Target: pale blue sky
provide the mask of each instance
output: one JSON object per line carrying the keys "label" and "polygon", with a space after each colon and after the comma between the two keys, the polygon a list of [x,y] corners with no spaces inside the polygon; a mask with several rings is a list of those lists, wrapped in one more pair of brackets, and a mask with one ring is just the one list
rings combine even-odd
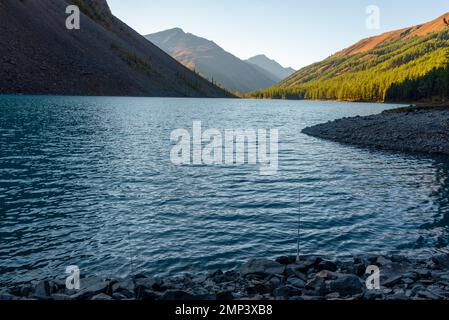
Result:
{"label": "pale blue sky", "polygon": [[[449,11],[449,1],[445,0],[292,0],[244,0],[240,1],[206,0],[107,0],[114,14],[142,34],[152,33],[175,27],[181,27],[186,31],[212,40],[226,50],[243,59],[262,53],[276,60],[285,66],[292,66],[296,69],[322,59],[354,43],[362,38],[399,28],[414,25],[431,20]],[[367,18],[366,9],[370,5],[376,5],[380,8],[381,30],[368,30],[365,22]]]}

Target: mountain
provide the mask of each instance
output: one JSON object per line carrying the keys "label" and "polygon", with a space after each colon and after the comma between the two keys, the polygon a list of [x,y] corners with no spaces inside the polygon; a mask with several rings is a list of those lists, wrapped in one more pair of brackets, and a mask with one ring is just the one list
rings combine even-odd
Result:
{"label": "mountain", "polygon": [[272,74],[277,78],[280,80],[282,80],[288,77],[293,74],[295,70],[291,68],[285,68],[277,62],[276,61],[271,59],[264,55],[258,55],[246,60],[246,62],[257,66],[263,69]]}
{"label": "mountain", "polygon": [[449,97],[449,27],[445,24],[444,19],[449,19],[449,12],[439,18],[424,24],[390,32],[362,40],[350,47],[339,52],[323,61],[313,64],[298,71],[278,84],[266,90],[251,93],[251,97],[264,98],[309,99],[322,99],[360,101],[416,101],[420,100],[445,99]]}
{"label": "mountain", "polygon": [[198,71],[206,77],[222,85],[231,91],[244,93],[255,90],[267,88],[278,82],[281,79],[275,76],[261,68],[245,62],[223,49],[212,41],[185,32],[179,28],[175,28],[145,36],[147,39],[190,69]]}
{"label": "mountain", "polygon": [[[154,96],[229,97],[228,93],[183,66],[171,57],[112,15],[106,0],[42,0],[36,1],[0,0],[0,93],[60,94],[66,95]],[[70,4],[77,4],[82,12],[79,30],[67,30],[66,25],[66,7]]]}

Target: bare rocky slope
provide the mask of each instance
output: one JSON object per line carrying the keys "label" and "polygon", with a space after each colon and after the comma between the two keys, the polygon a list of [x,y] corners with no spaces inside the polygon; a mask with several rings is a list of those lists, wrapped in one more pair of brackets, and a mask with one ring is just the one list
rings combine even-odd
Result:
{"label": "bare rocky slope", "polygon": [[[183,66],[114,16],[111,12],[106,0],[0,0],[0,93],[123,96],[226,97],[231,95]],[[79,5],[81,12],[81,30],[68,30],[65,23],[67,16],[66,7],[71,4]]]}

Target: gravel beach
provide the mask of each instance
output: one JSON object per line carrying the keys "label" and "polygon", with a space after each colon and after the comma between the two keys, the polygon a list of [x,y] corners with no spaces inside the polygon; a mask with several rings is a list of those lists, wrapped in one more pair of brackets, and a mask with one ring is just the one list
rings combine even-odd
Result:
{"label": "gravel beach", "polygon": [[[399,256],[367,255],[337,260],[316,256],[301,256],[299,262],[292,256],[280,257],[276,260],[252,259],[238,269],[227,271],[216,270],[201,274],[186,274],[175,277],[157,277],[145,274],[132,275],[124,279],[105,279],[94,277],[81,279],[81,286],[79,290],[68,290],[64,279],[43,281],[32,283],[12,285],[0,289],[0,300],[127,300],[189,301],[194,300],[449,300],[449,254],[442,253],[422,260]],[[368,288],[366,281],[374,265],[380,270],[379,288]]]}
{"label": "gravel beach", "polygon": [[433,154],[444,154],[449,155],[449,110],[419,110],[410,109],[410,111],[392,112],[387,112],[377,115],[362,117],[346,118],[307,128],[301,131],[308,135],[320,138],[353,145],[372,147],[382,149]]}

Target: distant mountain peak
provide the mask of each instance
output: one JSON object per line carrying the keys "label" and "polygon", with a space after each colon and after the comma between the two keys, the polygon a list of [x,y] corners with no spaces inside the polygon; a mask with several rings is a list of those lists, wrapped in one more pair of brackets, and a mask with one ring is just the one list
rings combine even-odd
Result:
{"label": "distant mountain peak", "polygon": [[289,67],[285,68],[275,60],[268,57],[264,54],[260,54],[253,57],[245,61],[249,63],[257,66],[276,76],[279,80],[283,80],[293,74],[295,70]]}

